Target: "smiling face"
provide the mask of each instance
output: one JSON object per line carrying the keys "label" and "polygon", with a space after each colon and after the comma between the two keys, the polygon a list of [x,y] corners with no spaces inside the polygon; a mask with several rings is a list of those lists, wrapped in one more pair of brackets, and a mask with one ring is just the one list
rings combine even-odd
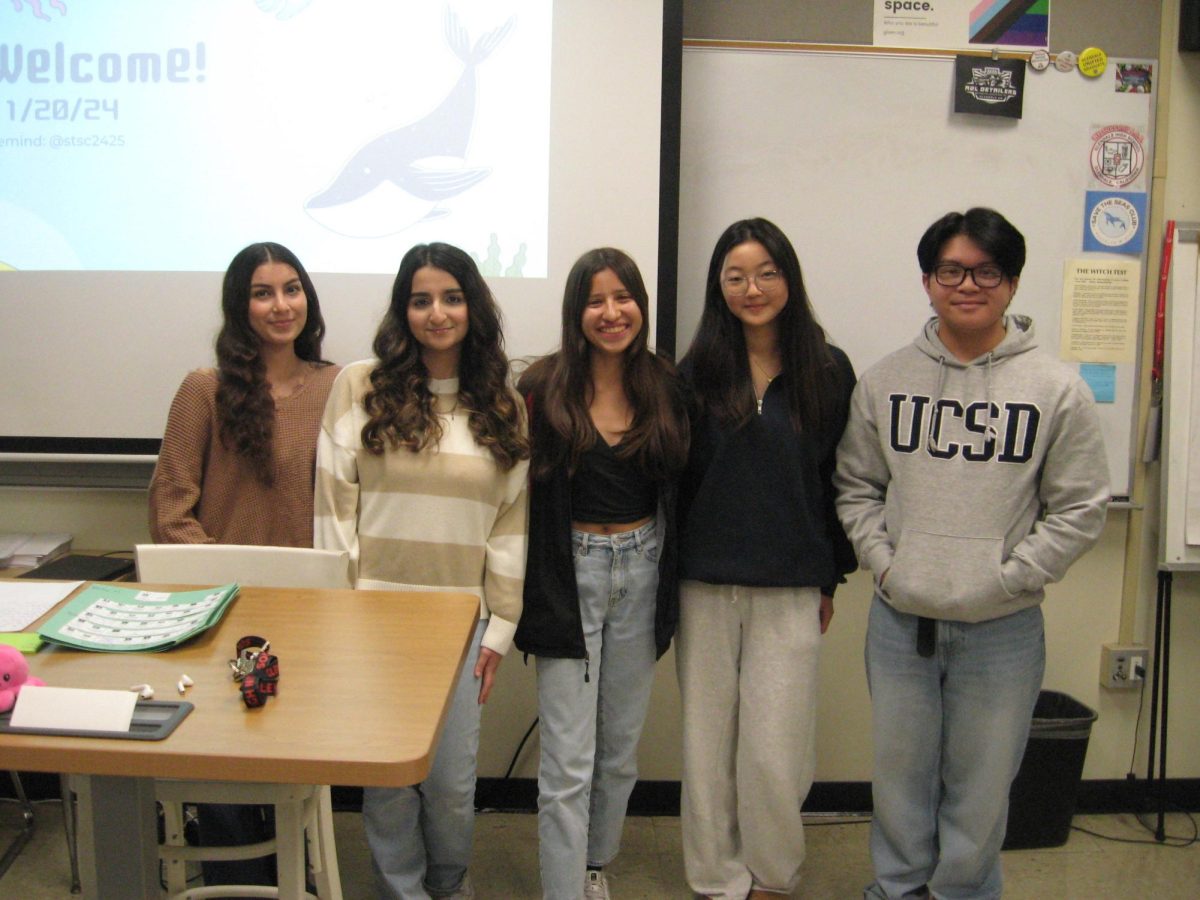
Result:
{"label": "smiling face", "polygon": [[444,377],[456,370],[462,344],[468,332],[468,308],[466,296],[458,281],[446,271],[430,266],[423,266],[414,273],[407,309],[407,322],[414,337],[422,346],[422,359],[434,377]]}
{"label": "smiling face", "polygon": [[756,241],[747,241],[733,247],[726,256],[721,271],[721,287],[726,304],[730,311],[742,324],[744,330],[764,328],[778,328],[778,316],[789,300],[787,284],[775,262],[762,244]]}
{"label": "smiling face", "polygon": [[[995,287],[980,287],[976,282],[974,273],[968,274],[958,286],[945,286],[938,283],[933,272],[922,275],[922,281],[939,321],[939,336],[948,349],[962,361],[969,361],[995,348],[1005,337],[1003,317],[1016,290],[1019,279],[1003,276]],[[993,257],[982,249],[968,236],[960,234],[943,243],[934,267],[950,263],[968,268],[995,265]]]}
{"label": "smiling face", "polygon": [[621,281],[613,270],[605,268],[593,276],[581,323],[583,334],[593,348],[605,353],[620,354],[627,350],[643,327],[643,317],[636,299]]}
{"label": "smiling face", "polygon": [[251,277],[248,312],[249,325],[265,347],[290,347],[302,331],[307,320],[307,298],[296,269],[284,263],[271,261],[258,266]]}

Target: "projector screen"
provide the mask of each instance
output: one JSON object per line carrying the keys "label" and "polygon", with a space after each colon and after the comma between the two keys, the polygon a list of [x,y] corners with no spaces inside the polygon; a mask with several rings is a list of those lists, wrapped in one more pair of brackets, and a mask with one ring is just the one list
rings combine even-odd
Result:
{"label": "projector screen", "polygon": [[411,245],[439,239],[473,254],[502,306],[510,357],[546,353],[557,345],[562,286],[573,259],[595,245],[621,246],[637,260],[652,294],[659,281],[660,118],[663,75],[663,3],[643,0],[446,0],[128,0],[87,3],[77,0],[0,5],[0,391],[0,452],[155,453],[173,393],[188,369],[213,365],[222,273],[235,253],[251,241],[276,240],[294,250],[313,277],[327,326],[324,356],[342,363],[367,356],[401,256]]}

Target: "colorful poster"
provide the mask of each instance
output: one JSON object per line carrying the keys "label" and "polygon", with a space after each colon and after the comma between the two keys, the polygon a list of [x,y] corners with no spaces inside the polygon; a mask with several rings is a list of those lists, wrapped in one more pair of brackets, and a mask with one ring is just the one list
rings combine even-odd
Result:
{"label": "colorful poster", "polygon": [[1126,62],[1116,64],[1114,69],[1116,81],[1115,90],[1120,93],[1151,93],[1153,88],[1153,63],[1147,62]]}
{"label": "colorful poster", "polygon": [[1019,48],[1047,48],[1050,0],[923,0],[874,0],[874,44],[880,46],[958,49],[986,47]]}

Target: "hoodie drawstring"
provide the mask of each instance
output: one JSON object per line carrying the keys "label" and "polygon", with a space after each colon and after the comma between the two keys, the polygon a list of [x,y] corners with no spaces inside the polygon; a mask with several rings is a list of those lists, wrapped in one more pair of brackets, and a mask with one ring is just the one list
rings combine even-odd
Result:
{"label": "hoodie drawstring", "polygon": [[[936,452],[935,432],[940,431],[942,408],[940,404],[946,376],[946,359],[944,355],[937,356],[938,368],[926,438],[927,451]],[[985,432],[985,441],[995,442],[998,438],[998,429],[994,421],[1000,412],[992,402],[994,352],[989,352],[986,357],[985,366],[985,397],[987,421]]]}
{"label": "hoodie drawstring", "polygon": [[937,450],[934,437],[936,426],[940,426],[941,409],[939,402],[941,398],[945,380],[945,365],[946,361],[943,355],[937,356],[938,366],[936,383],[932,396],[933,403],[931,408],[926,438],[926,446],[928,451],[933,452]]}
{"label": "hoodie drawstring", "polygon": [[[985,398],[987,414],[987,424],[985,441],[995,442],[998,438],[998,430],[994,422],[993,405],[991,401],[992,393],[994,352],[989,352],[987,356],[985,380]],[[995,416],[999,413],[999,409],[995,409]]]}

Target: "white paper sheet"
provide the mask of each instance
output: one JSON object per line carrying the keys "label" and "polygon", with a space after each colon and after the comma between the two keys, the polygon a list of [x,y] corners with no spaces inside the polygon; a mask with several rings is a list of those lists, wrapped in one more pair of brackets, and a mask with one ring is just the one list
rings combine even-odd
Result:
{"label": "white paper sheet", "polygon": [[0,582],[0,632],[10,632],[24,630],[79,587],[83,582],[79,581],[63,582],[40,582],[32,581],[22,581]]}

